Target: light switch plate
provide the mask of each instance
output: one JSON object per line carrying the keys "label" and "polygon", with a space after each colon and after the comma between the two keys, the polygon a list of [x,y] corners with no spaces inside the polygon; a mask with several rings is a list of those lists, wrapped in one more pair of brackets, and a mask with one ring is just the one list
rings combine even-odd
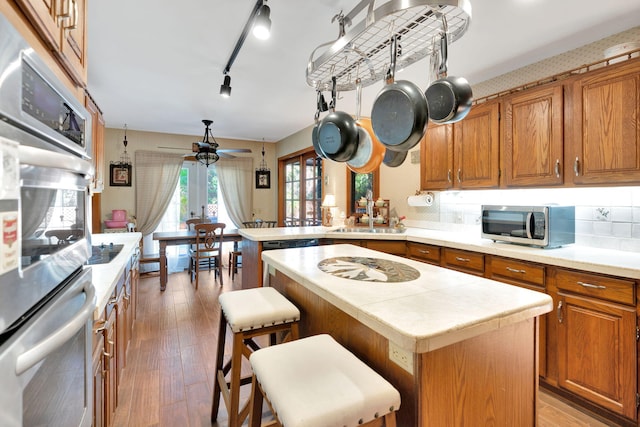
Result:
{"label": "light switch plate", "polygon": [[420,152],[419,150],[415,150],[410,153],[411,154],[411,158],[410,160],[412,164],[416,164],[420,163]]}

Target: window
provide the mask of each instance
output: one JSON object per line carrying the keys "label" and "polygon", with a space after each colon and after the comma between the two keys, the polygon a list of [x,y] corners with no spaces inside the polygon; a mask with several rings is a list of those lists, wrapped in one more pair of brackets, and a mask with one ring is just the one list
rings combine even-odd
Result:
{"label": "window", "polygon": [[374,198],[379,197],[379,168],[373,172],[368,174],[357,174],[348,169],[347,170],[347,190],[348,212],[351,213],[356,213],[356,208],[355,203],[362,197],[366,197],[366,193],[368,189],[372,190]]}
{"label": "window", "polygon": [[[186,228],[185,221],[192,217],[199,217],[203,215],[215,222],[224,222],[229,228],[236,228],[229,218],[221,196],[219,192],[218,179],[215,166],[211,164],[208,168],[197,162],[185,162],[181,170],[179,179],[174,194],[160,223],[155,231],[174,231]],[[188,246],[167,246],[168,272],[183,271],[188,265]],[[155,252],[159,251],[157,241],[145,242],[145,246],[153,243]]]}
{"label": "window", "polygon": [[298,153],[287,158],[279,160],[279,222],[288,225],[321,225],[322,177],[322,159],[317,156],[313,149],[302,153]]}

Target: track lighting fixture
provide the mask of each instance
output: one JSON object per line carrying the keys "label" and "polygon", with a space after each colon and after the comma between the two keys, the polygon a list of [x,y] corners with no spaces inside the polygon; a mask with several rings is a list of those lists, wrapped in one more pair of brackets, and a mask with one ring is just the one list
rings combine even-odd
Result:
{"label": "track lighting fixture", "polygon": [[257,0],[245,25],[239,38],[223,71],[224,81],[220,88],[220,94],[224,97],[229,97],[231,90],[229,73],[234,62],[242,47],[247,36],[252,28],[255,36],[260,39],[265,39],[269,38],[271,25],[270,14],[270,9],[266,4],[266,0]]}
{"label": "track lighting fixture", "polygon": [[222,85],[220,87],[220,95],[226,98],[230,97],[231,92],[231,88],[230,83],[231,79],[229,75],[228,74],[224,76],[224,80]]}
{"label": "track lighting fixture", "polygon": [[253,33],[255,37],[261,40],[267,40],[270,36],[270,29],[271,25],[270,14],[270,7],[263,3],[259,10],[255,15],[255,20],[253,28]]}

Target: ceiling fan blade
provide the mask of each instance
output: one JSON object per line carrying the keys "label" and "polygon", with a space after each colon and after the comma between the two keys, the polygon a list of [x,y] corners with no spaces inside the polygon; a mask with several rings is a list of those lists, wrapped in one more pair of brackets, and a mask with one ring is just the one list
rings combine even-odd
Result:
{"label": "ceiling fan blade", "polygon": [[231,159],[236,158],[236,156],[229,154],[225,152],[220,152],[222,151],[218,150],[217,153],[220,157],[221,158],[227,158]]}
{"label": "ceiling fan blade", "polygon": [[187,149],[185,148],[174,147],[162,146],[157,146],[157,148],[162,149],[166,149],[177,150],[184,151]]}
{"label": "ceiling fan blade", "polygon": [[218,148],[217,151],[220,152],[225,152],[230,153],[228,152],[241,153],[250,153],[252,152],[251,149],[242,148],[236,149]]}

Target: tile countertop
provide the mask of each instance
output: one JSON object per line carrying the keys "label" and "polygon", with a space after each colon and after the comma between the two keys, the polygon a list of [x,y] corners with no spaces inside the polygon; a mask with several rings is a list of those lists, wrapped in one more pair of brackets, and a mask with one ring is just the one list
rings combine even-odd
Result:
{"label": "tile countertop", "polygon": [[110,243],[125,245],[119,254],[109,263],[86,266],[91,267],[92,271],[93,283],[96,289],[96,308],[94,312],[94,320],[99,319],[106,306],[116,284],[118,279],[124,271],[127,262],[133,254],[140,241],[142,234],[138,232],[132,233],[120,233],[92,234],[91,239],[92,245],[96,246],[104,243],[106,246]]}
{"label": "tile countertop", "polygon": [[[280,271],[319,296],[408,351],[418,353],[427,352],[552,311],[552,298],[546,294],[443,268],[347,244],[321,246],[264,251],[262,257],[272,273],[273,268]],[[317,266],[319,262],[328,258],[349,256],[366,257],[394,261],[416,269],[420,274],[419,278],[409,281],[392,283],[363,281],[340,277],[324,272]]]}
{"label": "tile countertop", "polygon": [[640,279],[640,254],[633,252],[604,249],[575,245],[569,245],[560,248],[546,249],[496,242],[473,234],[414,228],[408,228],[402,233],[335,232],[333,228],[318,226],[314,227],[287,227],[260,229],[239,229],[240,234],[245,238],[256,241],[281,240],[312,238],[353,239],[401,240],[479,252],[487,254],[501,256],[586,271],[636,279]]}

